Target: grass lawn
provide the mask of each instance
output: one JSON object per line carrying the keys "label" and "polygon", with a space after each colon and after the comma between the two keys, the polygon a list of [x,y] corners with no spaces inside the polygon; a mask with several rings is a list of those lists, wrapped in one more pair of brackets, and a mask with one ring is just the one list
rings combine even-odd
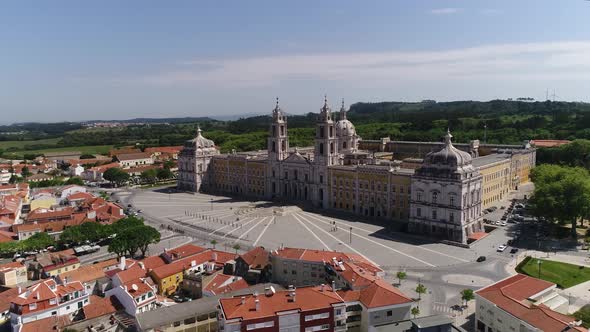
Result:
{"label": "grass lawn", "polygon": [[20,150],[25,149],[25,147],[29,145],[46,144],[57,144],[58,142],[61,138],[53,138],[49,139],[32,140],[14,141],[0,141],[0,149],[16,148]]}
{"label": "grass lawn", "polygon": [[[585,267],[572,264],[564,263],[541,259],[540,274],[541,279],[555,283],[561,288],[568,288],[589,280],[590,280],[590,268]],[[539,277],[539,272],[538,259],[528,257],[517,267],[516,271],[537,278]]]}
{"label": "grass lawn", "polygon": [[[109,150],[113,148],[113,145],[97,145],[95,146],[78,146],[58,148],[51,148],[47,149],[37,150],[26,151],[26,153],[30,153],[41,154],[48,152],[55,152],[74,151],[78,151],[84,154],[108,154]],[[24,153],[19,151],[14,153]]]}

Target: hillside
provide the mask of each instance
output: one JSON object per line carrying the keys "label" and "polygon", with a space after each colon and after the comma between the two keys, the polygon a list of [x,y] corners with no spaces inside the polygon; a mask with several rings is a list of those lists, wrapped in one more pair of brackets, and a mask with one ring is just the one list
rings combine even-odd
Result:
{"label": "hillside", "polygon": [[[388,136],[397,140],[437,141],[449,127],[458,142],[463,142],[473,139],[485,140],[484,127],[487,126],[487,143],[518,143],[530,139],[590,139],[590,104],[569,102],[530,102],[495,100],[487,102],[463,101],[436,103],[431,102],[421,103],[390,102],[372,103],[358,103],[351,105],[348,117],[356,126],[358,134],[364,139],[377,139]],[[89,146],[126,145],[139,143],[145,146],[180,145],[186,140],[194,137],[198,120],[207,137],[213,139],[225,153],[234,149],[240,151],[265,148],[267,131],[271,119],[269,115],[243,118],[233,121],[219,121],[206,118],[194,118],[166,119],[168,123],[156,123],[100,130],[82,129],[77,123],[47,124],[26,124],[0,127],[0,141],[8,141],[0,145],[0,150],[4,155],[34,150],[37,154],[44,149],[53,148]],[[290,146],[305,146],[313,143],[313,128],[317,114],[310,113],[303,115],[289,115]],[[20,141],[17,145],[11,142]]]}

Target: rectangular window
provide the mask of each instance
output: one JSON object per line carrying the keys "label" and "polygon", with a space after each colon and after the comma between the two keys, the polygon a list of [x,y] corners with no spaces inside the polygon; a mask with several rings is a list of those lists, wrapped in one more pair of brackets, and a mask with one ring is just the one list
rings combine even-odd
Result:
{"label": "rectangular window", "polygon": [[247,330],[251,330],[265,328],[274,327],[274,321],[269,321],[265,322],[247,325]]}
{"label": "rectangular window", "polygon": [[305,328],[305,332],[313,332],[318,331],[327,330],[331,327],[330,326],[329,324],[322,324],[324,325],[319,325]]}
{"label": "rectangular window", "polygon": [[56,299],[50,299],[49,302],[50,305],[55,305],[57,303]]}
{"label": "rectangular window", "polygon": [[37,305],[36,303],[32,303],[30,304],[29,305],[29,310],[36,310],[37,306]]}
{"label": "rectangular window", "polygon": [[317,314],[313,315],[306,315],[305,317],[305,321],[308,321],[320,319],[325,319],[330,317],[330,314],[326,312],[326,313]]}

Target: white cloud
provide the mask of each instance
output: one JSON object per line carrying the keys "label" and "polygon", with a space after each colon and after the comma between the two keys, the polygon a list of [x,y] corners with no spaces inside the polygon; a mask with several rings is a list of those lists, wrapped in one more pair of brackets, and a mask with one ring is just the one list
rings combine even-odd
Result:
{"label": "white cloud", "polygon": [[516,79],[520,80],[559,79],[580,79],[586,81],[590,73],[590,41],[574,41],[570,42],[559,42],[487,45],[475,47],[432,51],[403,51],[292,55],[284,55],[223,59],[196,59],[184,61],[173,69],[139,78],[140,82],[157,85],[198,84],[207,86],[238,87],[275,86],[283,82],[312,81],[336,81],[362,84],[380,82],[384,84],[417,81],[443,82],[453,80],[497,80]]}
{"label": "white cloud", "polygon": [[449,8],[438,8],[430,10],[430,13],[434,15],[444,15],[455,14],[460,12],[463,10],[460,8],[453,8],[447,7]]}

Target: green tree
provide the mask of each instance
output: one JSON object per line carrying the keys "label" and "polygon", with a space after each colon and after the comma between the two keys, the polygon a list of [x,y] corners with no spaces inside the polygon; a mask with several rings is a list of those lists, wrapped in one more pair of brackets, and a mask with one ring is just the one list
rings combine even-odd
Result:
{"label": "green tree", "polygon": [[402,280],[403,280],[407,278],[407,273],[403,271],[398,271],[396,275],[398,279],[399,283],[400,286],[402,282]]}
{"label": "green tree", "polygon": [[70,178],[64,183],[67,185],[79,185],[83,186],[84,185],[84,181],[79,177],[75,176]]}
{"label": "green tree", "polygon": [[141,252],[142,257],[144,258],[150,244],[154,244],[160,242],[160,233],[154,228],[150,226],[146,225],[130,229],[136,234],[136,239],[139,249]]}
{"label": "green tree", "polygon": [[128,181],[130,177],[128,173],[125,172],[119,168],[115,167],[106,170],[103,174],[103,178],[115,185],[120,186],[124,184]]}
{"label": "green tree", "polygon": [[411,309],[411,313],[415,319],[419,314],[420,316],[420,311],[419,307],[414,307]]}
{"label": "green tree", "polygon": [[213,247],[214,250],[217,243],[218,243],[217,240],[214,239],[210,241],[210,242]]}
{"label": "green tree", "polygon": [[161,168],[163,169],[158,169],[157,174],[157,178],[161,180],[171,179],[174,176],[172,172],[169,168]]}
{"label": "green tree", "polygon": [[173,160],[169,159],[169,160],[164,161],[164,166],[163,164],[164,169],[168,169],[168,170],[174,167],[175,166],[175,162]]}
{"label": "green tree", "polygon": [[144,183],[152,183],[152,184],[156,182],[158,178],[157,175],[158,175],[158,171],[155,169],[149,169],[145,171],[143,171],[140,175],[140,177]]}
{"label": "green tree", "polygon": [[465,306],[467,306],[469,301],[473,300],[475,297],[474,298],[474,293],[472,289],[465,289],[461,291],[461,298],[463,301]]}
{"label": "green tree", "polygon": [[25,178],[29,177],[32,174],[29,170],[28,166],[24,166],[21,171],[21,175]]}
{"label": "green tree", "polygon": [[48,234],[44,232],[40,233],[38,233],[25,240],[25,247],[30,250],[37,250],[46,248],[50,246],[55,245],[55,242],[53,238]]}
{"label": "green tree", "polygon": [[415,292],[418,294],[419,298],[419,302],[421,299],[421,295],[426,293],[427,292],[427,288],[422,284],[420,282],[415,289]]}
{"label": "green tree", "polygon": [[590,214],[590,177],[587,170],[579,167],[567,167],[555,165],[542,165],[532,170],[532,178],[535,184],[535,189],[530,201],[534,214],[539,217],[542,217],[552,222],[567,223],[571,224],[571,234],[573,238],[577,238],[577,222]]}
{"label": "green tree", "polygon": [[238,244],[234,244],[232,248],[235,250],[236,255],[237,255],[239,250],[240,250],[241,246]]}
{"label": "green tree", "polygon": [[65,228],[63,232],[61,234],[59,240],[60,243],[65,244],[77,244],[81,243],[85,240],[85,236],[82,232],[80,226],[76,225],[77,226],[73,226]]}
{"label": "green tree", "polygon": [[84,241],[97,242],[105,237],[104,229],[103,225],[97,222],[85,222],[80,225],[80,231],[83,235]]}

